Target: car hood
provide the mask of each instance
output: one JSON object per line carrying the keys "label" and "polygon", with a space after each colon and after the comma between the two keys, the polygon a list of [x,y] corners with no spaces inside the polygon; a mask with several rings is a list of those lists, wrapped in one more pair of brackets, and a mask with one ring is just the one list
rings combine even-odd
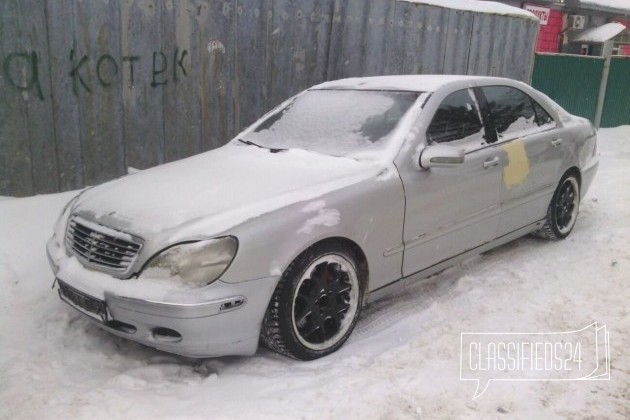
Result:
{"label": "car hood", "polygon": [[218,149],[185,159],[146,170],[112,181],[84,192],[73,206],[72,212],[104,225],[143,237],[171,231],[177,236],[185,232],[184,225],[194,224],[197,235],[202,236],[222,233],[247,220],[291,204],[311,199],[377,175],[384,166],[371,162],[362,162],[347,158],[334,157],[295,149],[272,154],[269,150],[250,146],[229,144]]}

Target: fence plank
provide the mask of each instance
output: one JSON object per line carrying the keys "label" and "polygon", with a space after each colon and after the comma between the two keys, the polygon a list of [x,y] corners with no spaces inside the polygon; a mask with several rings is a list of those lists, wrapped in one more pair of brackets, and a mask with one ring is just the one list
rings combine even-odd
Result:
{"label": "fence plank", "polygon": [[235,63],[237,51],[236,24],[236,17],[239,12],[243,14],[243,7],[239,9],[236,0],[229,2],[221,2],[217,1],[200,4],[200,12],[197,18],[199,23],[198,50],[191,50],[191,54],[195,55],[200,64],[199,81],[197,88],[199,95],[197,99],[201,113],[201,142],[202,150],[207,150],[218,147],[233,137],[235,129],[235,113],[239,108],[236,97],[238,80],[236,76]]}
{"label": "fence plank", "polygon": [[328,60],[328,79],[386,74],[388,62],[388,44],[393,23],[395,2],[366,2],[359,0],[351,0],[346,2],[340,1],[335,2],[333,18],[330,24],[330,50]]}
{"label": "fence plank", "polygon": [[164,162],[164,139],[163,90],[152,87],[153,71],[152,52],[161,50],[162,40],[161,9],[159,0],[124,0],[121,4],[121,43],[122,47],[120,60],[121,74],[120,81],[122,88],[125,142],[125,166],[142,169],[157,165]]}
{"label": "fence plank", "polygon": [[[236,15],[236,27],[248,28],[250,30],[236,31],[236,40],[235,84],[237,88],[235,106],[235,131],[239,131],[253,122],[267,110],[268,89],[267,84],[267,67],[266,60],[270,57],[267,51],[268,21],[272,12],[271,0],[252,0],[248,1],[238,0],[237,7],[241,12]],[[221,40],[221,45],[208,45],[208,53],[212,55],[224,54],[224,47]],[[208,94],[213,94],[210,90]]]}
{"label": "fence plank", "polygon": [[199,52],[201,28],[196,17],[201,11],[200,4],[192,0],[166,0],[164,4],[162,25],[163,31],[163,42],[160,50],[153,53],[152,60],[152,88],[161,91],[164,96],[164,114],[169,117],[164,119],[165,160],[170,161],[179,159],[201,152],[201,109],[199,83],[201,79],[200,58]]}
{"label": "fence plank", "polygon": [[30,53],[32,66],[30,77],[36,80],[37,87],[26,92],[24,99],[26,124],[28,131],[31,158],[33,190],[34,193],[49,193],[58,191],[57,164],[55,144],[56,140],[54,130],[52,105],[50,99],[50,73],[49,66],[41,64],[49,62],[49,55],[47,45],[48,36],[45,11],[45,4],[37,0],[23,0],[19,2],[21,35],[20,40],[22,51]]}
{"label": "fence plank", "polygon": [[[514,54],[511,61],[511,65],[506,71],[506,77],[511,77],[529,84],[532,76],[534,62],[535,42],[528,43],[522,42],[518,43],[510,43],[508,47],[514,50]],[[522,22],[517,19],[512,19],[512,26],[515,28],[513,32],[516,39],[528,39],[535,40],[538,34],[539,26],[538,22],[529,20]]]}
{"label": "fence plank", "polygon": [[51,104],[53,111],[54,131],[56,139],[56,154],[58,165],[58,183],[61,191],[76,189],[86,185],[84,173],[85,163],[83,158],[80,125],[79,104],[73,93],[73,81],[77,80],[70,76],[71,67],[70,53],[76,49],[74,34],[74,0],[48,0],[46,4],[47,18],[47,25],[49,29],[48,45],[50,64],[50,76]]}
{"label": "fence plank", "polygon": [[593,121],[603,67],[603,58],[597,57],[555,54],[537,54],[532,79],[532,86],[545,93],[571,113],[587,118]]}
{"label": "fence plank", "polygon": [[497,76],[501,74],[498,66],[501,60],[497,59],[505,54],[506,38],[502,35],[497,37],[497,33],[503,34],[507,26],[504,18],[499,16],[476,13],[474,18],[467,73],[477,75]]}
{"label": "fence plank", "polygon": [[622,57],[620,56],[611,58],[611,65],[608,79],[602,119],[601,124],[602,127],[612,127],[622,125],[630,125],[630,57]]}
{"label": "fence plank", "polygon": [[394,41],[390,62],[396,64],[390,69],[393,73],[416,74],[436,74],[443,73],[448,33],[449,9],[404,2],[397,4],[393,35]]}
{"label": "fence plank", "polygon": [[73,86],[79,105],[80,129],[85,170],[85,182],[89,185],[98,184],[126,173],[125,165],[123,131],[121,80],[120,60],[121,54],[120,44],[120,10],[117,2],[88,1],[76,3],[74,11],[75,43],[71,60],[73,71]]}
{"label": "fence plank", "polygon": [[315,2],[307,0],[301,0],[297,5],[294,18],[296,30],[292,46],[294,52],[293,57],[293,89],[295,93],[327,80],[328,62],[329,58],[328,53],[330,42],[330,28],[334,6],[334,0],[327,0]]}
{"label": "fence plank", "polygon": [[0,71],[0,144],[0,194],[31,195],[33,191],[32,167],[26,104],[28,100],[37,94],[32,78],[31,52],[26,50],[22,38],[24,30],[21,26],[19,4],[19,0],[9,0],[0,2],[0,55],[2,67]]}
{"label": "fence plank", "polygon": [[326,0],[315,2],[304,0],[297,1],[285,0],[273,0],[271,18],[268,22],[267,32],[268,36],[267,62],[269,67],[267,79],[270,89],[268,97],[268,108],[273,107],[285,99],[314,84],[328,79],[328,53],[330,45],[330,30],[333,0]]}
{"label": "fence plank", "polygon": [[466,74],[470,42],[473,25],[473,13],[459,10],[450,10],[449,13],[446,45],[445,50],[443,71],[447,74]]}

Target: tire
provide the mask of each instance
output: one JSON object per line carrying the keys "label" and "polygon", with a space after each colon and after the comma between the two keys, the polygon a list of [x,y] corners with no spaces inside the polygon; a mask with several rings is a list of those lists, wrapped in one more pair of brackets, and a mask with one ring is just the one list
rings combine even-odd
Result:
{"label": "tire", "polygon": [[366,281],[360,269],[355,255],[339,243],[328,242],[314,245],[298,256],[288,267],[277,285],[266,312],[261,330],[261,342],[271,350],[299,360],[312,360],[331,354],[341,347],[351,333],[359,317]]}
{"label": "tire", "polygon": [[566,238],[571,232],[576,222],[579,208],[580,196],[580,185],[576,175],[570,172],[564,175],[555,191],[547,211],[546,221],[542,228],[536,233],[541,237],[552,240],[560,240]]}

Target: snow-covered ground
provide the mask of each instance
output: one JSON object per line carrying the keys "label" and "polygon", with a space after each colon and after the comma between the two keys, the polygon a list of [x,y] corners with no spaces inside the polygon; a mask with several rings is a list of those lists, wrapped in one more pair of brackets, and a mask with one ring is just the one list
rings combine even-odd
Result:
{"label": "snow-covered ground", "polygon": [[[600,130],[601,167],[591,190],[582,203],[579,220],[572,235],[566,241],[550,242],[528,236],[446,271],[366,309],[351,339],[337,354],[312,362],[297,362],[262,349],[252,358],[229,357],[205,360],[194,360],[169,355],[107,334],[91,324],[62,302],[51,289],[52,279],[43,247],[52,230],[52,225],[71,193],[0,200],[0,418],[143,418],[353,418],[370,419],[427,418],[561,418],[630,418],[630,409],[630,199],[630,126]],[[610,336],[611,381],[569,382],[492,382],[484,395],[472,401],[475,383],[459,381],[460,332],[540,332],[576,330],[594,321],[607,325]]]}

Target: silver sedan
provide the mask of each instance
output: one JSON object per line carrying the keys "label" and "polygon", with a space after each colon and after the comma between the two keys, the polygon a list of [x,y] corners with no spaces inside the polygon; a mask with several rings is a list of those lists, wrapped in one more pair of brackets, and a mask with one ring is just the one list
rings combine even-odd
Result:
{"label": "silver sedan", "polygon": [[260,342],[278,352],[302,360],[316,359],[337,350],[351,334],[363,305],[476,254],[532,232],[550,239],[564,239],[575,226],[580,200],[589,187],[597,171],[596,133],[589,121],[569,114],[547,97],[523,83],[501,78],[415,75],[348,79],[324,83],[288,99],[223,147],[193,157],[142,171],[84,191],[67,204],[46,247],[60,298],[109,332],[165,351],[193,357],[254,354]]}

